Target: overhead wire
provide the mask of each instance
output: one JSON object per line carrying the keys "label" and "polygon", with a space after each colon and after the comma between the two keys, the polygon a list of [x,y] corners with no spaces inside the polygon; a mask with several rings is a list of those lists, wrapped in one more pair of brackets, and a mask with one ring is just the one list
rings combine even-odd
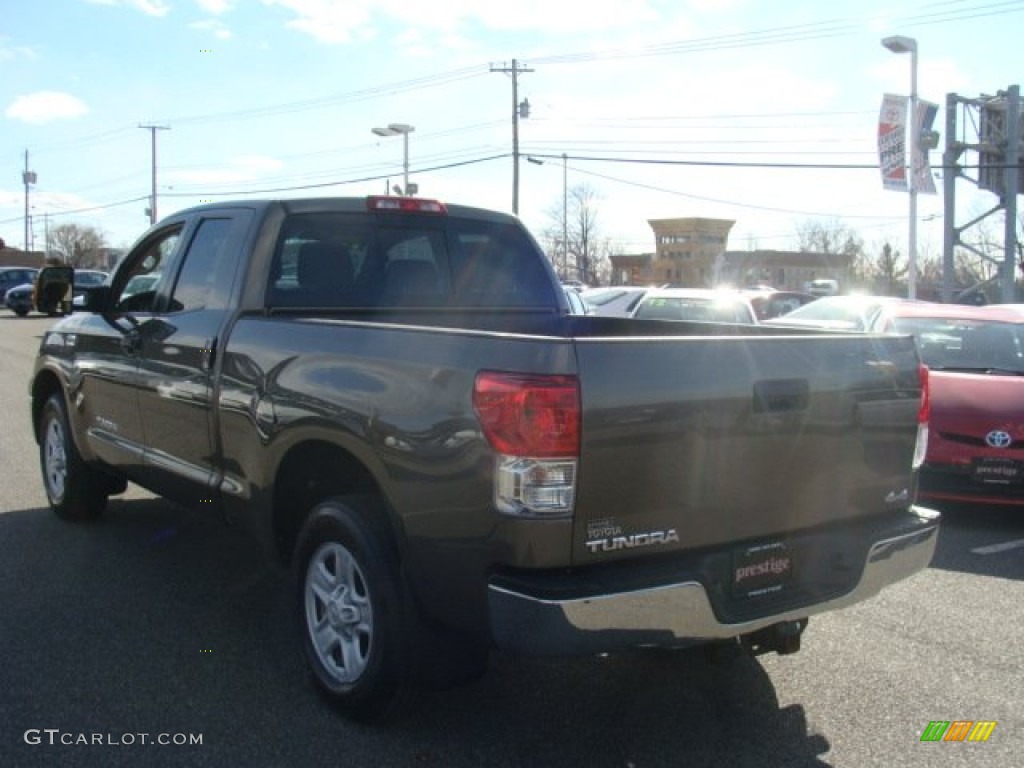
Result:
{"label": "overhead wire", "polygon": [[[846,35],[864,27],[862,19],[840,18],[830,20],[658,44],[637,49],[620,48],[600,51],[542,56],[531,59],[531,64],[558,65],[592,61],[686,54],[716,49],[773,45]],[[447,85],[487,74],[491,70],[485,65],[479,64],[392,83],[335,94],[330,96],[220,113],[209,113],[173,118],[174,125],[200,125],[205,123],[269,117],[367,100],[379,96]],[[930,5],[928,11],[902,15],[898,20],[904,23],[937,24],[1024,11],[1024,3],[1008,0],[975,4],[968,0],[947,0]],[[666,163],[730,167],[848,169],[875,168],[875,165],[844,163],[757,163],[698,160],[663,161],[654,159],[602,158],[605,162]],[[109,141],[137,127],[124,127],[50,145],[44,149],[52,150],[91,145]],[[313,184],[272,187],[267,192],[309,189],[383,179],[387,174]],[[734,119],[797,116],[823,116],[858,113],[790,113],[719,116]],[[505,154],[438,165],[434,169],[444,169],[486,161],[509,154]],[[469,127],[460,127],[434,134],[435,136],[456,134],[478,126],[495,125],[505,121],[492,121]],[[79,209],[83,212],[137,202],[148,197]],[[711,117],[688,115],[662,119],[696,120]],[[638,121],[650,118],[638,116],[634,118],[616,118],[621,121]],[[602,159],[577,156],[577,161]],[[319,150],[326,155],[332,150]],[[416,169],[421,173],[432,169]]]}

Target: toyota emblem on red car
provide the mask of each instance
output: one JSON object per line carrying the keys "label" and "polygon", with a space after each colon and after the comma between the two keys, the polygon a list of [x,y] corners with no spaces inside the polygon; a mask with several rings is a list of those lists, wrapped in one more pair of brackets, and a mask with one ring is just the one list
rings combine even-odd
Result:
{"label": "toyota emblem on red car", "polygon": [[1008,432],[1000,430],[992,430],[985,437],[985,441],[987,445],[993,448],[1007,448],[1011,445],[1012,439]]}

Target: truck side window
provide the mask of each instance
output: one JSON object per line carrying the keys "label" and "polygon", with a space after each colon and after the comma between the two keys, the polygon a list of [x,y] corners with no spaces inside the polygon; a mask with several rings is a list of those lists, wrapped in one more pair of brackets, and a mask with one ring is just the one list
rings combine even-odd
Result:
{"label": "truck side window", "polygon": [[130,257],[132,262],[124,282],[120,287],[120,293],[114,300],[114,305],[119,312],[151,312],[163,271],[176,249],[183,227],[179,224],[173,228],[160,234],[154,239],[144,245],[142,251]]}
{"label": "truck side window", "polygon": [[210,218],[201,222],[190,244],[172,294],[170,308],[171,312],[205,309],[221,309],[227,307],[237,264],[237,254],[227,247],[233,221],[229,218]]}

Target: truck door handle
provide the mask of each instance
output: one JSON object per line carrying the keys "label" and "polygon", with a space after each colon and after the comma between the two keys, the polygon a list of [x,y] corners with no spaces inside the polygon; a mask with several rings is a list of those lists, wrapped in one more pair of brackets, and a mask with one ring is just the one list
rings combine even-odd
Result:
{"label": "truck door handle", "polygon": [[217,338],[210,338],[205,340],[205,345],[201,350],[201,369],[206,372],[212,371],[216,356],[216,350]]}
{"label": "truck door handle", "polygon": [[780,380],[764,380],[755,382],[753,390],[753,409],[754,413],[779,412],[788,412],[806,410],[809,402],[809,382],[805,379],[784,379]]}

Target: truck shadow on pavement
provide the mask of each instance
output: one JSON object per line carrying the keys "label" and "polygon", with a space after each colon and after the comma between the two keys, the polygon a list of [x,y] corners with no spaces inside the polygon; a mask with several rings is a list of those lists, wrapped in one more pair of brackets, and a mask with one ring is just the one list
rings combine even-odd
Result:
{"label": "truck shadow on pavement", "polygon": [[[88,525],[66,524],[44,509],[0,513],[0,606],[0,646],[8,662],[0,665],[0,765],[76,765],[417,766],[646,767],[655,766],[822,766],[830,745],[824,736],[810,732],[802,706],[781,707],[771,681],[759,661],[742,655],[713,663],[702,650],[648,651],[602,657],[538,659],[495,653],[488,673],[478,682],[453,690],[424,693],[418,707],[395,724],[373,728],[351,724],[337,716],[313,691],[301,658],[287,574],[274,566],[256,544],[227,528],[207,512],[184,510],[159,500],[114,500],[102,520]],[[56,729],[69,734],[101,734],[122,740],[120,746],[28,744],[24,734],[31,729]],[[201,733],[202,745],[171,747],[125,745],[122,734]]]}
{"label": "truck shadow on pavement", "polygon": [[931,563],[932,568],[1014,580],[1024,581],[1024,520],[1018,507],[947,505],[940,508],[943,516],[936,551]]}

